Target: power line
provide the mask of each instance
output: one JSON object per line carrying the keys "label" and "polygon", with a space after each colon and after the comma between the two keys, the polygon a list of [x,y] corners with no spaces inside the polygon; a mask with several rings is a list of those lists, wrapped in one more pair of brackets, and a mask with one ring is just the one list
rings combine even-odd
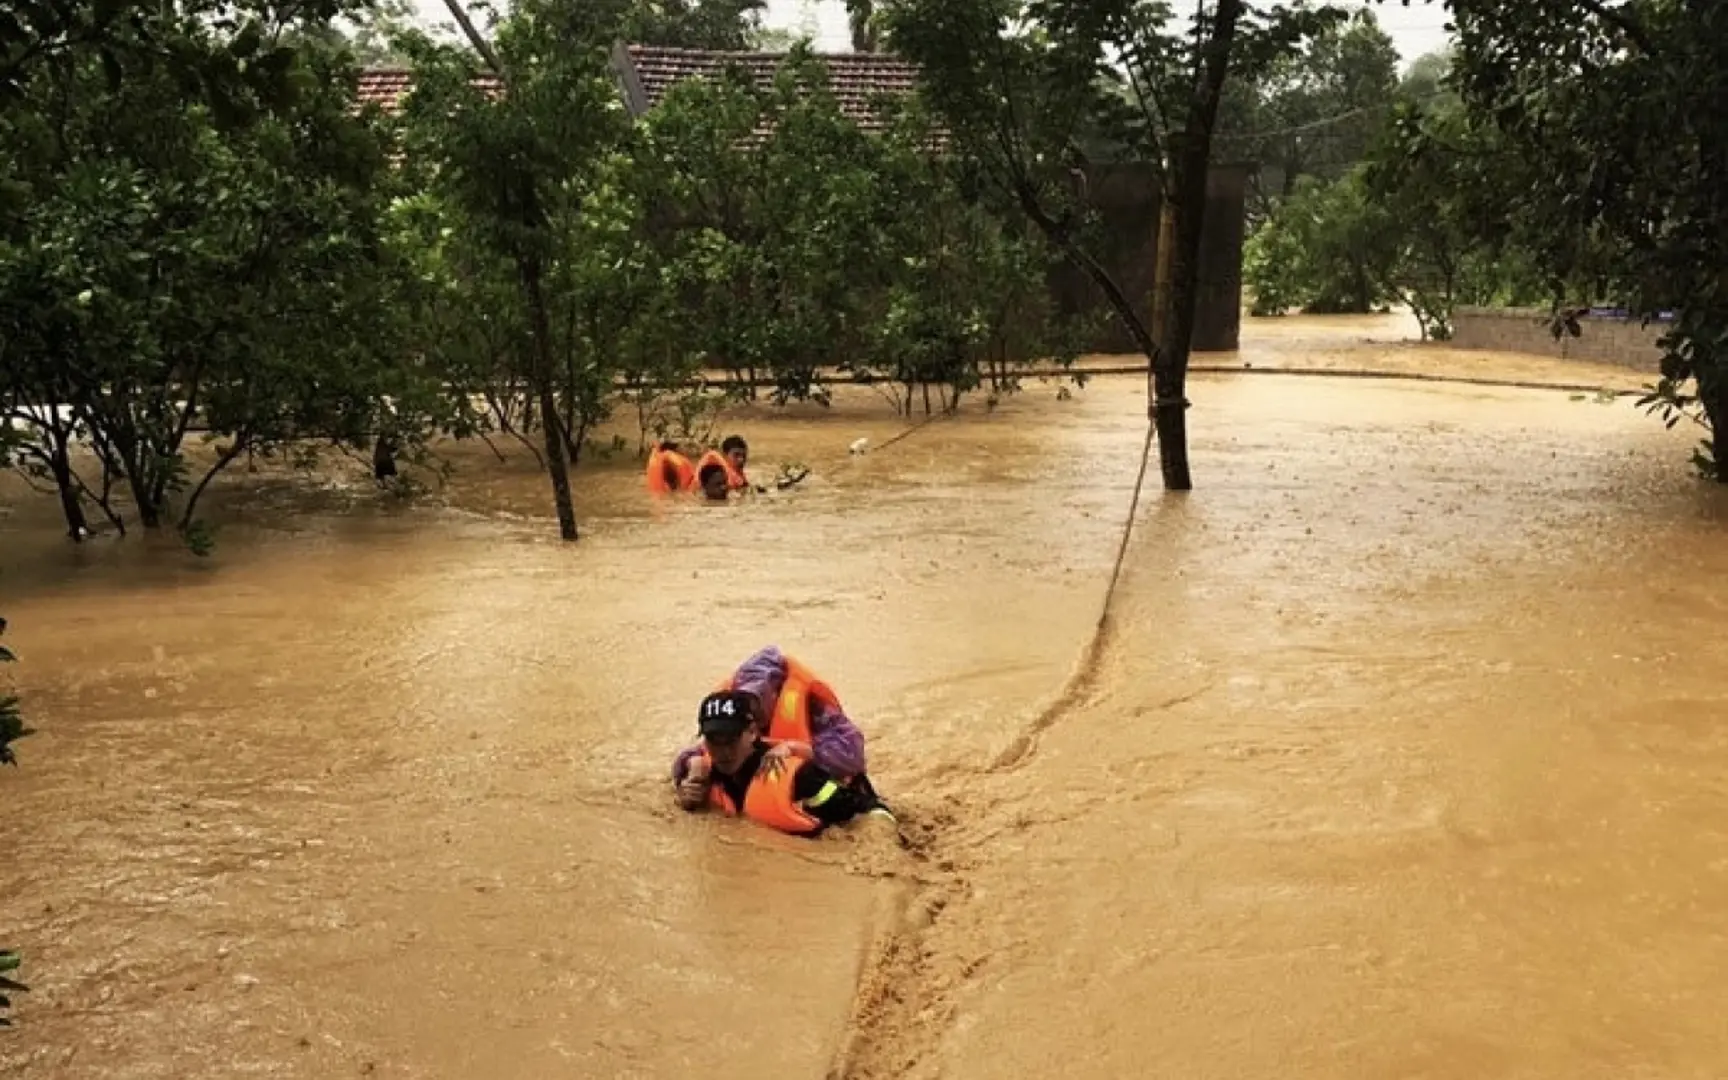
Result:
{"label": "power line", "polygon": [[[1302,124],[1256,132],[1240,133],[1220,133],[1215,136],[1216,141],[1255,141],[1301,134],[1329,127],[1350,119],[1387,109],[1398,103],[1396,99],[1379,104],[1359,107]],[[1422,104],[1444,95],[1447,91],[1438,90],[1404,99],[1410,103]]]}
{"label": "power line", "polygon": [[1270,129],[1266,131],[1216,135],[1217,140],[1253,141],[1301,134],[1309,131],[1322,129],[1385,107],[1379,105],[1361,107],[1306,123],[1278,129]]}

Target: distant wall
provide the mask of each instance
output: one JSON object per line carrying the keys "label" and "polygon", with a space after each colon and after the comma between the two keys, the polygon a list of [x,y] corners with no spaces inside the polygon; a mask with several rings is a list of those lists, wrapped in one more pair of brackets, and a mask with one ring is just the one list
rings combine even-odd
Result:
{"label": "distant wall", "polygon": [[1653,321],[1646,327],[1634,318],[1594,314],[1579,317],[1581,336],[1565,334],[1556,339],[1549,328],[1551,316],[1546,309],[1458,307],[1454,314],[1454,337],[1450,344],[1458,348],[1504,351],[1605,363],[1651,373],[1659,372],[1662,352],[1657,343],[1671,324]]}
{"label": "distant wall", "polygon": [[1245,214],[1247,189],[1252,169],[1244,165],[1219,164],[1209,170],[1198,274],[1198,300],[1191,348],[1197,352],[1235,352],[1239,347],[1243,301],[1242,282],[1242,260],[1246,226]]}
{"label": "distant wall", "polygon": [[[1085,200],[1096,210],[1104,227],[1092,252],[1122,289],[1141,322],[1149,322],[1159,216],[1158,172],[1154,166],[1131,163],[1093,164],[1084,174]],[[1063,260],[1051,268],[1050,283],[1058,312],[1071,315],[1104,314],[1083,351],[1098,353],[1139,353],[1139,349],[1101,291],[1081,269]]]}

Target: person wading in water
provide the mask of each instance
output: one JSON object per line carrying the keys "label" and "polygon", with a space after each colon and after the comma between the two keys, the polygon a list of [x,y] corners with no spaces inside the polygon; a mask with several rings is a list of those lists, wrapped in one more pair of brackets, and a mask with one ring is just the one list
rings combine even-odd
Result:
{"label": "person wading in water", "polygon": [[741,816],[791,835],[816,836],[830,825],[846,823],[861,815],[877,814],[893,820],[874,792],[840,782],[814,762],[787,755],[776,755],[764,737],[755,696],[733,691],[709,694],[698,707],[698,725],[702,743],[674,784],[678,805],[690,813],[712,808],[728,816]]}
{"label": "person wading in water", "polygon": [[[810,760],[841,781],[867,791],[872,790],[868,777],[864,735],[847,715],[832,687],[797,659],[784,654],[777,646],[769,645],[745,660],[733,674],[716,686],[716,692],[740,692],[754,700],[766,741],[775,757]],[[673,763],[674,781],[681,779],[687,763],[701,752],[700,745],[682,749]]]}
{"label": "person wading in water", "polygon": [[750,491],[752,486],[745,473],[749,455],[748,443],[740,436],[732,435],[724,439],[719,450],[710,450],[703,454],[696,464],[697,473],[705,472],[710,466],[717,466],[724,470],[727,489],[731,491]]}

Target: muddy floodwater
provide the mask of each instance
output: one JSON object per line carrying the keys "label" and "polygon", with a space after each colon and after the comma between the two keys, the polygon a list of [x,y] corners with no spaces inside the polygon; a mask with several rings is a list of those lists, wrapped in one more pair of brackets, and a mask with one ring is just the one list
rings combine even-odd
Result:
{"label": "muddy floodwater", "polygon": [[[241,471],[218,486],[218,552],[206,561],[144,538],[71,548],[58,539],[52,501],[0,487],[0,602],[35,734],[0,780],[0,942],[26,954],[15,1027],[0,1034],[0,1076],[27,1078],[1065,1077],[1719,1079],[1728,1057],[1728,501],[1687,474],[1688,431],[1666,432],[1630,403],[1583,392],[1251,373],[1196,377],[1190,419],[1196,491],[1145,498],[1103,639],[1090,648],[1138,462],[1146,401],[1140,379],[1104,376],[1066,397],[1037,382],[990,413],[976,405],[862,457],[846,447],[904,429],[868,392],[845,393],[834,408],[742,409],[727,422],[750,438],[759,474],[796,459],[814,470],[799,488],[728,507],[649,507],[634,460],[585,464],[577,483],[582,542],[557,543],[544,483],[521,448],[460,448],[444,489],[409,505],[376,495],[353,467],[309,479]],[[777,643],[831,679],[870,740],[871,774],[904,818],[905,845],[861,829],[802,842],[672,809],[664,774],[713,681],[765,643]],[[1443,372],[1625,389],[1638,377],[1557,361],[1409,349],[1386,319],[1250,322],[1237,365]]]}

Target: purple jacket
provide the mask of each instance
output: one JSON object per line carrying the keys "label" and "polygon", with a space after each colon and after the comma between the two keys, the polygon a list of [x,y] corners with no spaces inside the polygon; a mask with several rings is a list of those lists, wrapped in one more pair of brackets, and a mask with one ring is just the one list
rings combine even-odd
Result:
{"label": "purple jacket", "polygon": [[[843,776],[865,773],[866,769],[865,743],[862,733],[842,711],[832,710],[812,699],[810,722],[814,763],[830,773]],[[735,689],[756,695],[768,710],[772,709],[786,680],[786,662],[778,647],[770,645],[744,661],[734,675]],[[701,753],[700,743],[679,751],[672,769],[673,781],[682,780],[690,760]]]}

